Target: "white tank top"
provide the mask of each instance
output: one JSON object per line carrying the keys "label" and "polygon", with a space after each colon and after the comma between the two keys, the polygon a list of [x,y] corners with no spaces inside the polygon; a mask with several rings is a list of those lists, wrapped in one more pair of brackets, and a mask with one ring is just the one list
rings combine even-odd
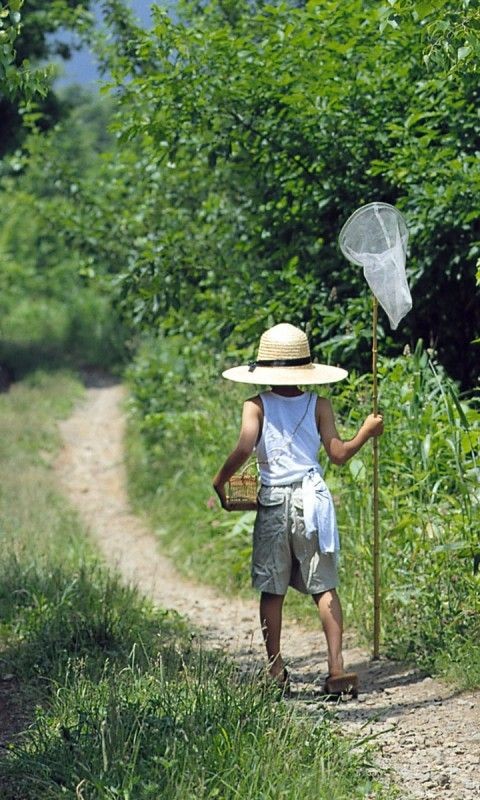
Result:
{"label": "white tank top", "polygon": [[270,391],[260,394],[263,406],[263,420],[262,433],[256,448],[256,453],[261,481],[266,486],[285,485],[302,480],[312,466],[322,474],[318,461],[318,453],[321,441],[317,428],[315,411],[316,407],[316,395],[311,392],[292,397],[285,397]]}

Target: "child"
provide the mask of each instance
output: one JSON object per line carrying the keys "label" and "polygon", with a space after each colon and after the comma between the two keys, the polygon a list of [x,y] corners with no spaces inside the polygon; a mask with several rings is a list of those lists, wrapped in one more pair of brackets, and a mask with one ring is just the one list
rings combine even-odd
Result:
{"label": "child", "polygon": [[343,612],[337,592],[337,556],[339,545],[334,506],[317,460],[319,447],[322,442],[331,462],[340,465],[346,463],[370,438],[383,433],[383,418],[379,415],[369,415],[352,440],[342,441],[337,432],[330,400],[299,389],[298,385],[326,384],[342,380],[348,373],[342,369],[312,362],[308,340],[304,332],[288,323],[273,326],[262,335],[256,362],[247,366],[234,367],[224,372],[223,376],[233,381],[269,385],[271,389],[245,401],[238,443],[213,480],[213,486],[224,509],[229,510],[225,487],[230,478],[246,461],[255,449],[261,481],[253,536],[252,585],[260,591],[260,619],[267,652],[270,677],[284,690],[288,689],[289,681],[280,648],[283,600],[289,585],[312,597],[317,606],[328,649],[328,675],[324,690],[331,695],[349,691],[354,697],[359,692],[356,673],[345,673],[342,652]]}

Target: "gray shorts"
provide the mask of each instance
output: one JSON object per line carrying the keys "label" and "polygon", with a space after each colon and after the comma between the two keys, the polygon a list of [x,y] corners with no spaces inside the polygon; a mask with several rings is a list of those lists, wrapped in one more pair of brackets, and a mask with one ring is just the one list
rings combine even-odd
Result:
{"label": "gray shorts", "polygon": [[285,595],[289,585],[305,594],[317,594],[334,588],[338,585],[337,560],[336,554],[322,554],[319,549],[318,536],[315,532],[310,538],[306,538],[303,513],[302,483],[296,483],[288,486],[261,486],[258,497],[258,509],[253,533],[252,574],[252,586],[261,591],[279,595]]}

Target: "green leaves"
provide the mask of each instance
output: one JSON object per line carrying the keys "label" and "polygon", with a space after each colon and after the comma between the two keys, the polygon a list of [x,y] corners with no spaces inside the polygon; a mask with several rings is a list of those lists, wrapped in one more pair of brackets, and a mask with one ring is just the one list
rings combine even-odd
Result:
{"label": "green leaves", "polygon": [[[395,341],[425,334],[432,307],[431,335],[438,339],[442,358],[468,384],[474,367],[465,344],[475,338],[475,313],[465,301],[473,284],[471,229],[479,195],[478,161],[471,147],[478,136],[474,97],[476,82],[466,77],[444,80],[449,67],[432,56],[439,37],[450,37],[450,30],[441,31],[431,3],[416,4],[403,0],[368,9],[358,0],[332,1],[295,8],[283,4],[238,9],[234,22],[212,3],[207,14],[192,14],[186,25],[157,12],[154,29],[145,32],[126,22],[111,3],[112,23],[119,34],[110,66],[121,90],[116,130],[125,147],[140,146],[143,160],[156,164],[159,191],[154,199],[139,186],[138,204],[150,216],[151,254],[162,249],[162,259],[133,249],[121,282],[124,309],[146,325],[157,324],[160,308],[164,330],[179,330],[179,306],[183,306],[181,328],[196,336],[223,326],[225,319],[239,320],[252,305],[259,329],[269,315],[311,325],[315,341],[351,366],[366,367],[368,360],[359,356],[359,340],[368,339],[370,309],[357,299],[364,291],[363,275],[343,261],[335,242],[343,221],[355,207],[376,197],[398,203],[405,212],[411,232],[412,249],[409,262],[415,293],[413,310]],[[447,19],[474,23],[468,9],[441,0]],[[447,335],[450,312],[461,306],[465,324]],[[459,349],[467,354],[460,364],[456,355]],[[463,61],[469,62],[472,54],[462,50]],[[428,53],[429,71],[420,64]],[[223,296],[218,304],[212,286]],[[158,282],[164,286],[163,298],[159,297]]]}
{"label": "green leaves", "polygon": [[[476,378],[476,355],[470,343],[478,336],[478,313],[474,304],[475,268],[480,252],[476,224],[480,211],[480,169],[475,146],[479,133],[476,97],[478,80],[470,72],[474,50],[463,54],[464,74],[434,56],[439,40],[455,48],[474,47],[475,19],[467,5],[442,2],[444,18],[437,20],[429,5],[404,0],[367,7],[359,0],[311,2],[300,8],[279,4],[237,5],[233,18],[214,2],[200,15],[188,4],[186,23],[171,20],[164,10],[155,10],[152,30],[141,30],[118,1],[105,3],[112,46],[102,51],[102,61],[110,67],[118,111],[113,127],[117,145],[95,165],[96,174],[82,172],[74,158],[55,158],[54,145],[46,147],[44,170],[49,192],[59,198],[53,217],[83,275],[115,275],[112,290],[125,316],[135,329],[158,330],[229,345],[237,353],[270,321],[285,319],[310,328],[314,349],[328,359],[361,370],[369,368],[370,304],[362,272],[345,262],[337,247],[337,234],[351,210],[377,197],[400,205],[409,223],[411,247],[408,264],[415,305],[397,334],[381,329],[382,352],[398,352],[407,340],[434,340],[442,361],[466,387]],[[445,20],[465,27],[462,40],[440,27]],[[396,23],[378,30],[385,18]]]}
{"label": "green leaves", "polygon": [[14,44],[19,34],[21,17],[19,10],[24,0],[18,0],[15,3],[0,9],[0,94],[10,95],[18,90],[22,83],[22,78],[16,71],[13,66],[15,58],[15,51]]}

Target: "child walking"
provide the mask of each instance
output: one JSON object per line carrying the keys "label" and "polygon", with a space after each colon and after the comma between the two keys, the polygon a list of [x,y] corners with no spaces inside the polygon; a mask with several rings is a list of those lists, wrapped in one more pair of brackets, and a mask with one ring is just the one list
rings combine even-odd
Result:
{"label": "child walking", "polygon": [[245,401],[238,443],[214,478],[213,486],[224,509],[229,510],[225,486],[255,450],[260,474],[260,486],[253,535],[252,586],[260,591],[260,620],[267,653],[269,674],[282,690],[289,689],[289,677],[281,653],[281,635],[283,602],[289,586],[311,596],[317,607],[327,644],[329,668],[324,690],[329,694],[358,693],[358,675],[345,672],[342,651],[343,622],[341,605],[336,589],[338,584],[337,565],[339,542],[333,499],[324,481],[318,458],[318,451],[322,442],[331,463],[343,465],[371,438],[383,433],[383,418],[379,415],[369,415],[351,441],[342,441],[336,430],[334,415],[330,401],[311,392],[304,392],[299,386],[331,383],[344,379],[348,372],[339,368],[312,362],[308,340],[304,332],[287,322],[271,327],[262,335],[256,361],[250,365],[231,368],[222,374],[226,379],[251,384],[266,385],[272,388]]}

